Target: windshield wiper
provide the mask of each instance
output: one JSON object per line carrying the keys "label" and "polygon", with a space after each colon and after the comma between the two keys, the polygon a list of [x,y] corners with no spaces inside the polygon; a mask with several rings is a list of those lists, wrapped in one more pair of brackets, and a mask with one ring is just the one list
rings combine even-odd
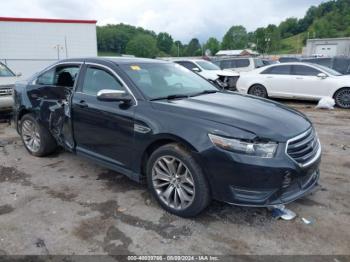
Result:
{"label": "windshield wiper", "polygon": [[206,90],[202,91],[198,93],[191,95],[191,97],[193,97],[206,94],[210,94],[220,92],[217,90]]}
{"label": "windshield wiper", "polygon": [[171,100],[176,99],[187,98],[190,96],[188,95],[179,94],[176,94],[172,95],[161,97],[154,98],[149,101],[165,100]]}

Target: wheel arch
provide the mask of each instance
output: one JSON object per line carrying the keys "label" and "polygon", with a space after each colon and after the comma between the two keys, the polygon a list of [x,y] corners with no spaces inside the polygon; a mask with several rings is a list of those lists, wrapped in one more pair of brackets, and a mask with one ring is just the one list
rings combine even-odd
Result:
{"label": "wheel arch", "polygon": [[186,149],[192,152],[198,153],[198,150],[190,143],[184,139],[180,137],[174,135],[168,134],[162,134],[157,136],[153,141],[148,144],[143,153],[141,159],[141,164],[140,168],[142,177],[143,176],[145,176],[146,172],[147,161],[153,152],[162,146],[169,144],[176,143],[177,143],[181,145]]}
{"label": "wheel arch", "polygon": [[32,111],[26,108],[23,108],[19,109],[15,119],[16,120],[16,124],[15,122],[17,132],[20,134],[20,126],[19,124],[24,115],[33,113]]}
{"label": "wheel arch", "polygon": [[335,96],[337,93],[338,92],[343,89],[350,89],[350,86],[345,86],[341,87],[337,89],[336,88],[336,92],[335,90],[332,96],[332,98],[335,98]]}

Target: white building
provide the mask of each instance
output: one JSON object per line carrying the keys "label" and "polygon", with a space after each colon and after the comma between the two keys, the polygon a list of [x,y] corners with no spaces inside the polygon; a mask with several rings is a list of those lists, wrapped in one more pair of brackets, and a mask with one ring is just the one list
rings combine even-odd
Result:
{"label": "white building", "polygon": [[0,17],[0,61],[6,64],[16,73],[22,73],[23,78],[27,77],[41,70],[51,64],[60,59],[82,57],[92,57],[97,56],[96,20],[78,20],[48,19],[14,18]]}
{"label": "white building", "polygon": [[324,39],[311,39],[307,40],[307,43],[306,48],[304,48],[303,54],[307,56],[325,56],[329,57],[336,56],[350,56],[350,38],[326,38]]}

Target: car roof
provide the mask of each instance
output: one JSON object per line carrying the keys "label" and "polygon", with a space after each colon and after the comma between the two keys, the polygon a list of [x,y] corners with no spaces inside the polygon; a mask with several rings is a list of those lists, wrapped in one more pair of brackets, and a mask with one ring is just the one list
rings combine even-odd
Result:
{"label": "car roof", "polygon": [[96,62],[94,63],[103,62],[110,62],[118,65],[136,63],[169,63],[169,61],[165,61],[156,59],[143,58],[127,57],[91,57],[87,58],[83,58],[67,59],[59,61],[60,63],[65,62],[65,63],[70,62],[74,63],[75,62]]}
{"label": "car roof", "polygon": [[269,65],[269,67],[276,66],[291,65],[304,65],[311,66],[315,66],[317,67],[318,65],[313,63],[303,62],[285,62],[287,63],[282,63]]}

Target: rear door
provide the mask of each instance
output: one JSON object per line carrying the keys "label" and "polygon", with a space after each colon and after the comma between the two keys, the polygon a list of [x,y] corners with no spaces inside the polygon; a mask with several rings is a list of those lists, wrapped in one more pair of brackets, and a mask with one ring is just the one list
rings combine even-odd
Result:
{"label": "rear door", "polygon": [[97,98],[97,92],[103,89],[120,90],[128,92],[123,81],[112,68],[103,65],[93,64],[85,64],[82,79],[72,101],[72,114],[74,126],[74,134],[77,152],[112,165],[129,170],[133,148],[134,122],[134,111],[136,100],[130,105],[123,104],[122,102],[113,102],[99,101]]}
{"label": "rear door", "polygon": [[289,65],[278,65],[267,68],[266,70],[265,70],[261,72],[262,79],[263,83],[266,88],[268,92],[269,96],[280,97],[291,97],[295,94],[293,94],[294,90],[293,85],[290,80],[291,80],[291,66]]}

